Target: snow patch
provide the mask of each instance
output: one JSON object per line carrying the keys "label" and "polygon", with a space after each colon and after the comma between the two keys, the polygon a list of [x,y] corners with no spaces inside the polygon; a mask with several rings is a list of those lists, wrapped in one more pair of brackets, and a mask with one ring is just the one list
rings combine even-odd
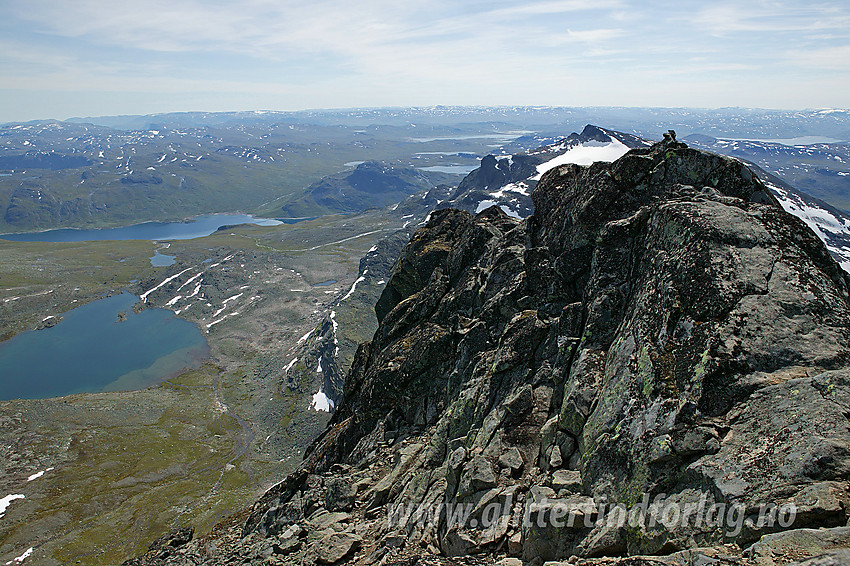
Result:
{"label": "snow patch", "polygon": [[18,564],[23,563],[32,553],[35,548],[31,547],[24,552],[24,553],[10,561],[6,562],[6,566],[17,563]]}
{"label": "snow patch", "polygon": [[365,275],[369,270],[364,270],[363,274],[354,282],[348,293],[340,300],[343,301],[349,298],[353,294],[355,290],[357,285],[365,280]]}
{"label": "snow patch", "polygon": [[51,471],[55,468],[51,467],[50,467],[44,470],[43,470],[31,475],[27,478],[27,482],[30,482],[41,477],[47,472]]}
{"label": "snow patch", "polygon": [[167,278],[159,284],[141,295],[140,294],[140,299],[142,302],[146,302],[149,295],[153,292],[162,287],[171,281],[179,277],[188,271],[189,271],[193,268],[187,268],[179,273]]}
{"label": "snow patch", "polygon": [[0,519],[4,516],[7,509],[12,501],[19,499],[24,499],[26,495],[20,494],[10,494],[0,499]]}
{"label": "snow patch", "polygon": [[839,257],[839,265],[850,274],[850,246],[836,244],[834,236],[850,238],[850,221],[840,219],[828,211],[818,207],[809,205],[801,198],[768,181],[763,181],[768,188],[774,193],[784,210],[798,217],[805,222],[814,233],[823,241],[830,252]]}
{"label": "snow patch", "polygon": [[312,396],[311,408],[318,412],[322,411],[325,412],[330,412],[334,407],[334,403],[320,388],[317,393]]}
{"label": "snow patch", "polygon": [[528,187],[523,181],[518,183],[510,183],[504,186],[498,190],[490,193],[492,197],[499,198],[504,198],[507,192],[512,192],[521,194],[525,196],[529,196]]}
{"label": "snow patch", "polygon": [[233,312],[235,313],[230,313],[217,320],[214,321],[206,325],[207,330],[208,329],[230,317],[238,316],[241,313],[237,312]]}
{"label": "snow patch", "polygon": [[199,272],[199,273],[190,278],[177,289],[177,292],[181,291],[182,289],[191,283],[203,274],[203,272]]}
{"label": "snow patch", "polygon": [[630,149],[618,140],[612,138],[610,143],[591,141],[582,143],[570,149],[564,153],[552,159],[537,166],[538,174],[530,178],[538,181],[544,173],[560,165],[568,164],[589,165],[598,161],[612,162],[621,157]]}
{"label": "snow patch", "polygon": [[490,200],[482,200],[478,205],[475,211],[475,215],[483,211],[492,206],[498,205],[501,210],[507,215],[511,217],[519,220],[523,219],[519,214],[506,205],[497,203],[497,202]]}

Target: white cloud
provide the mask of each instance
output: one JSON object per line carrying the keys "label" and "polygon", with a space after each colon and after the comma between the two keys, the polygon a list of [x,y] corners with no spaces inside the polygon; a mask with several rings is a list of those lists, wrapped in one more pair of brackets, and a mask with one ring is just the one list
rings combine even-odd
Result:
{"label": "white cloud", "polygon": [[814,67],[822,69],[850,71],[850,45],[842,45],[840,46],[802,51],[793,51],[786,54],[789,61],[803,67]]}
{"label": "white cloud", "polygon": [[[0,73],[18,91],[86,93],[130,99],[138,92],[155,93],[163,100],[188,101],[198,107],[275,108],[433,104],[544,104],[820,106],[850,106],[850,5],[837,1],[755,0],[751,2],[665,3],[630,0],[431,1],[426,4],[385,0],[295,2],[291,0],[126,0],[108,5],[99,0],[76,0],[72,3],[49,0],[4,0],[0,10]],[[810,85],[830,85],[816,93]],[[794,81],[784,75],[793,67]]]}
{"label": "white cloud", "polygon": [[624,6],[624,2],[617,0],[563,0],[559,1],[529,2],[496,9],[486,12],[488,16],[501,18],[521,16],[542,15],[561,14],[570,12],[611,10],[620,9]]}
{"label": "white cloud", "polygon": [[847,31],[850,27],[850,13],[847,6],[828,2],[816,2],[760,0],[744,4],[740,2],[717,2],[711,3],[690,15],[684,13],[684,18],[718,36],[725,36],[735,33],[771,33],[813,31],[830,29]]}

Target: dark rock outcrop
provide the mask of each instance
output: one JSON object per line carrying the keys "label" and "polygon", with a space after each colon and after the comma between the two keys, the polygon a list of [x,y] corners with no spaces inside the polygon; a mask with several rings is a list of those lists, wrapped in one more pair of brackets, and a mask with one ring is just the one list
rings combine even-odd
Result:
{"label": "dark rock outcrop", "polygon": [[[435,203],[437,208],[456,208],[475,213],[481,203],[485,201],[501,205],[523,219],[533,213],[533,206],[530,192],[537,185],[539,177],[537,167],[567,152],[585,144],[596,145],[606,145],[612,143],[619,143],[628,148],[641,148],[652,144],[648,141],[633,135],[615,131],[588,124],[580,133],[573,133],[551,145],[543,146],[530,151],[497,158],[492,155],[485,156],[481,161],[480,167],[469,174],[454,188],[447,191],[440,187],[431,190],[428,195],[434,195],[439,202]],[[505,187],[512,187],[510,191],[505,192]]]}
{"label": "dark rock outcrop", "polygon": [[159,538],[151,543],[146,554],[139,558],[130,560],[125,562],[123,566],[134,566],[148,564],[167,564],[169,560],[174,558],[180,548],[183,547],[191,541],[194,535],[194,528],[190,527],[186,527],[174,531]]}
{"label": "dark rock outcrop", "polygon": [[[771,564],[784,558],[781,552],[754,563],[759,547],[742,552],[754,542],[814,531],[808,557],[845,543],[850,499],[850,281],[804,222],[784,212],[766,187],[741,162],[691,149],[671,139],[648,148],[632,150],[616,162],[560,166],[546,173],[533,193],[535,215],[520,223],[493,207],[476,216],[457,210],[437,210],[403,250],[376,309],[380,323],[372,341],[359,347],[336,413],[299,470],[254,504],[232,554],[295,530],[308,532],[298,550],[272,563],[323,561],[329,556],[366,563],[396,563],[428,553],[445,557],[420,563],[451,563],[459,555],[516,556],[528,561],[563,560],[577,554],[588,565],[601,556],[665,555],[661,558],[627,558],[622,564],[653,564],[734,563]],[[221,563],[197,550],[198,562]],[[340,540],[339,554],[321,554]],[[614,521],[621,509],[629,520]]]}

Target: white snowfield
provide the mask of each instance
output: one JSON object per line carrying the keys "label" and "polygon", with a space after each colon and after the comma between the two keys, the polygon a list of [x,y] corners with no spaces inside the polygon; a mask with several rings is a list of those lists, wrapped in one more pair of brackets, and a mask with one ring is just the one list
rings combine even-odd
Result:
{"label": "white snowfield", "polygon": [[34,549],[31,547],[26,549],[23,554],[6,562],[6,566],[8,566],[11,564],[22,564],[24,560],[30,557],[30,555]]}
{"label": "white snowfield", "polygon": [[27,478],[27,482],[30,482],[40,478],[41,477],[47,472],[54,470],[54,468],[53,467],[49,467],[44,470],[35,473],[31,475]]}
{"label": "white snowfield", "polygon": [[[568,164],[589,165],[598,161],[611,162],[623,156],[630,148],[615,138],[609,137],[609,142],[592,141],[579,143],[566,151],[536,166],[537,173],[527,180],[532,181],[538,181],[544,173],[558,166]],[[508,216],[518,219],[522,219],[521,215],[514,209],[517,195],[529,196],[529,187],[526,181],[519,181],[506,184],[489,193],[492,199],[485,199],[478,203],[475,213],[479,213],[491,206],[498,205]],[[568,142],[563,141],[555,145],[547,147],[544,151],[536,153],[555,153],[568,147]]]}
{"label": "white snowfield", "polygon": [[537,175],[530,178],[538,181],[544,173],[558,166],[568,164],[589,165],[595,162],[612,162],[621,157],[630,149],[618,140],[611,138],[610,143],[593,141],[580,143],[562,154],[557,156],[552,159],[537,166]]}
{"label": "white snowfield", "polygon": [[25,551],[20,556],[16,557],[9,561],[5,563],[8,566],[15,564],[20,564],[24,562],[32,553],[35,548],[31,547]]}
{"label": "white snowfield", "polygon": [[505,214],[516,219],[521,220],[522,218],[519,214],[506,205],[497,203],[496,201],[490,200],[482,200],[477,206],[475,212],[477,214],[481,212],[494,205],[498,205]]}
{"label": "white snowfield", "polygon": [[4,516],[7,509],[12,501],[19,499],[24,499],[26,495],[20,494],[10,494],[0,499],[0,519]]}

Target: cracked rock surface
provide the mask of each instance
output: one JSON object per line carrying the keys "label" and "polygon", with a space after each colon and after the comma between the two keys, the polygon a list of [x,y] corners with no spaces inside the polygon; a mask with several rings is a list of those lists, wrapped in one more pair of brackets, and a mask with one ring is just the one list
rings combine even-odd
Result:
{"label": "cracked rock surface", "polygon": [[[146,564],[300,563],[474,564],[517,559],[525,563],[566,560],[581,564],[782,564],[797,560],[828,565],[847,556],[850,464],[850,300],[848,278],[801,220],[785,213],[761,182],[742,163],[669,141],[631,151],[616,162],[561,166],[546,173],[532,194],[535,215],[519,223],[493,207],[475,216],[458,210],[438,210],[403,250],[376,310],[380,323],[372,341],[361,345],[346,380],[344,396],[328,428],[314,444],[300,470],[269,491],[239,523]],[[604,520],[614,505],[637,510],[646,498],[688,509],[736,510],[740,528],[715,520],[637,521],[620,525]],[[758,521],[765,505],[796,510],[792,521]],[[401,509],[438,509],[429,520],[396,512]],[[446,510],[469,509],[464,521],[452,521]],[[572,524],[556,524],[566,509]]]}

